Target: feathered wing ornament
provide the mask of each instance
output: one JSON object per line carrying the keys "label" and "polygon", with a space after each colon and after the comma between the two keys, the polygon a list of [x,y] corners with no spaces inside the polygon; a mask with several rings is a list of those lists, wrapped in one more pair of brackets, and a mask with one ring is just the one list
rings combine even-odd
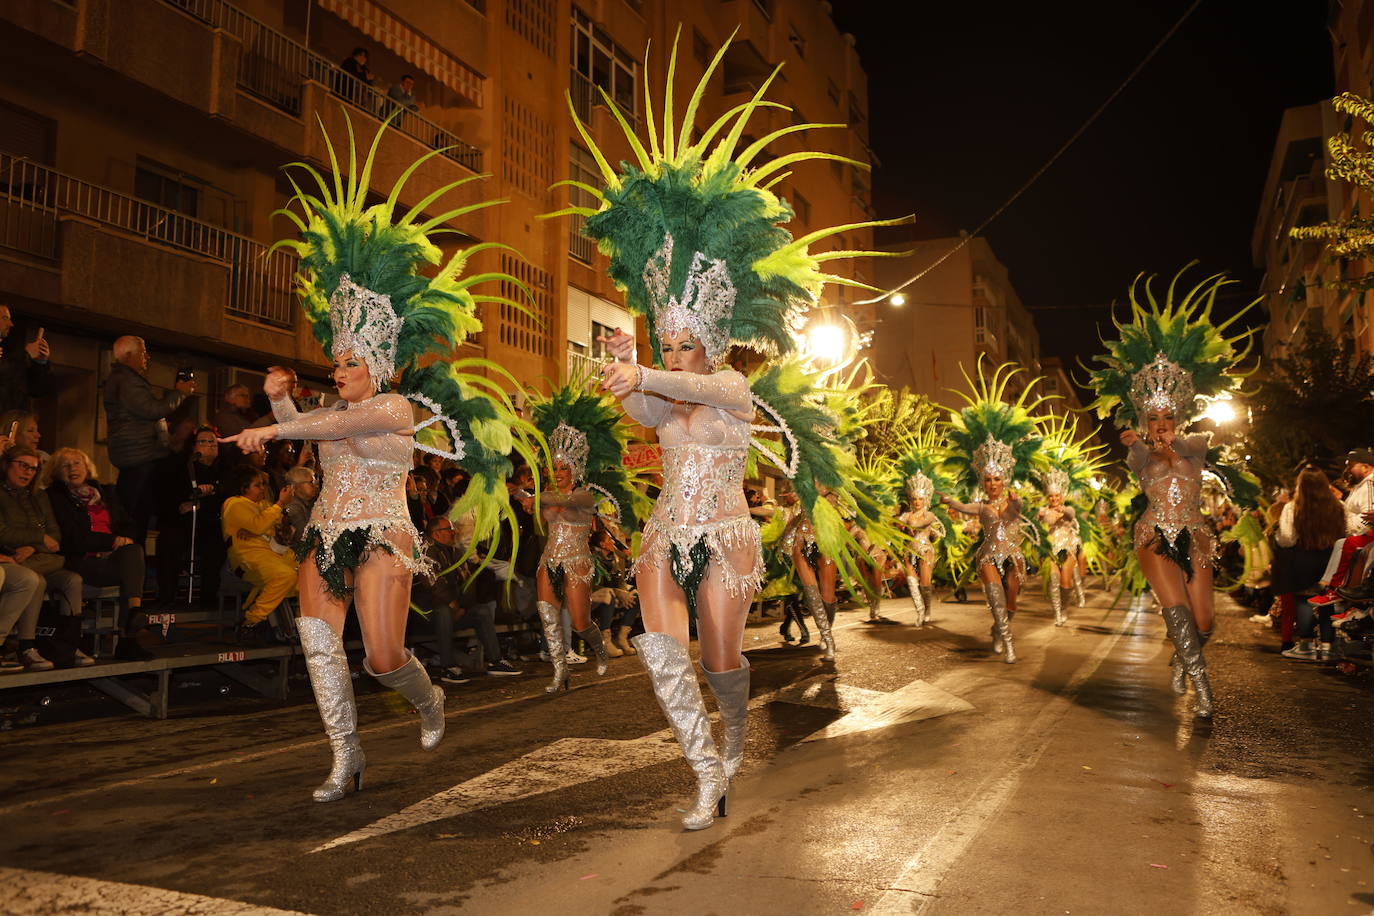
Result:
{"label": "feathered wing ornament", "polygon": [[[531,399],[531,412],[535,426],[550,444],[554,464],[565,461],[574,466],[575,486],[587,488],[602,497],[600,511],[615,521],[623,531],[634,534],[651,509],[652,503],[637,486],[637,475],[624,466],[624,458],[631,443],[630,429],[612,396],[594,391],[590,378],[573,378],[546,396],[534,395]],[[565,440],[580,442],[577,455],[562,456],[559,443]]]}
{"label": "feathered wing ornament", "polygon": [[485,242],[457,250],[446,259],[432,239],[448,221],[504,201],[484,201],[425,216],[422,212],[450,191],[485,176],[470,176],[440,187],[398,216],[399,199],[408,180],[421,165],[444,150],[429,151],[403,172],[383,202],[367,205],[374,159],[388,125],[381,125],[361,162],[351,119],[344,111],[348,135],[346,168],[342,167],[334,144],[320,121],[332,169],[328,178],[306,162],[291,162],[285,169],[295,195],[278,214],[294,223],[301,236],[274,244],[294,251],[301,257],[296,281],[302,307],[327,355],[351,351],[364,360],[383,390],[399,377],[397,391],[430,414],[416,426],[417,448],[456,460],[472,476],[469,487],[452,512],[475,518],[474,544],[491,538],[503,520],[517,531],[503,482],[513,468],[507,455],[515,453],[534,467],[541,444],[535,428],[518,416],[498,379],[519,387],[504,369],[488,360],[453,358],[455,347],[482,327],[475,313],[479,302],[503,302],[525,311],[525,306],[504,296],[476,291],[494,282],[530,295],[524,283],[507,274],[491,272],[462,276],[469,259],[482,251],[510,246]]}

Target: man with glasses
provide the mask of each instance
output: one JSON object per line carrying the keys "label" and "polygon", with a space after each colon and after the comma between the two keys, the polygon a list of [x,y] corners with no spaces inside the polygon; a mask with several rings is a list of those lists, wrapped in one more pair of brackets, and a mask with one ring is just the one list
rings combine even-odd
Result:
{"label": "man with glasses", "polygon": [[[495,614],[498,586],[494,575],[488,569],[480,572],[468,590],[464,592],[463,583],[471,571],[465,566],[455,567],[463,552],[457,544],[452,522],[445,516],[435,516],[426,524],[423,551],[440,574],[432,584],[418,578],[413,587],[413,599],[420,608],[433,614],[437,632],[445,643],[442,654],[449,656],[453,629],[474,628],[483,651],[487,675],[504,677],[521,675],[521,671],[503,658],[495,626]],[[444,680],[460,683],[464,680],[453,665]]]}

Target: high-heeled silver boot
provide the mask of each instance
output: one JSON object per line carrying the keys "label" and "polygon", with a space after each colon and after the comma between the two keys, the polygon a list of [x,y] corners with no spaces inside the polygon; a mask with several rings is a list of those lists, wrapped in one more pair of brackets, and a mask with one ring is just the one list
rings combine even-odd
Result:
{"label": "high-heeled silver boot", "polygon": [[910,595],[915,611],[916,626],[923,626],[926,612],[923,592],[916,577],[907,575],[906,579]]}
{"label": "high-heeled silver boot", "polygon": [[722,741],[720,745],[720,754],[727,780],[732,779],[738,772],[742,763],[747,722],[750,676],[749,660],[741,654],[739,668],[722,672],[713,672],[701,665],[708,684],[716,699],[722,724]]}
{"label": "high-heeled silver boot", "polygon": [[835,645],[830,620],[827,614],[827,608],[821,598],[818,586],[803,585],[803,598],[806,606],[816,624],[819,635],[819,642],[822,653],[822,658],[826,660],[835,660]]}
{"label": "high-heeled silver boot", "polygon": [[1189,607],[1185,605],[1164,606],[1161,611],[1169,637],[1173,643],[1181,667],[1194,684],[1196,715],[1203,718],[1211,717],[1214,710],[1213,699],[1202,650],[1203,642]]}
{"label": "high-heeled silver boot", "polygon": [[320,714],[333,754],[332,768],[322,783],[312,792],[316,802],[328,802],[342,799],[349,781],[353,782],[356,791],[361,789],[365,758],[357,734],[357,712],[351,676],[341,638],[325,620],[302,615],[296,622],[312,687]]}
{"label": "high-heeled silver boot", "polygon": [[1054,613],[1055,623],[1055,627],[1062,627],[1067,623],[1067,619],[1063,605],[1063,595],[1057,576],[1050,582],[1049,589],[1050,602]]}
{"label": "high-heeled silver boot", "polygon": [[437,747],[445,732],[444,705],[446,698],[443,688],[433,683],[428,673],[413,653],[407,650],[408,659],[404,664],[393,671],[379,674],[373,671],[365,660],[364,669],[382,684],[402,695],[420,714],[420,741],[422,749],[431,750]]}
{"label": "high-heeled silver boot", "polygon": [[584,630],[574,630],[575,635],[581,638],[586,643],[594,658],[597,675],[605,675],[609,665],[609,655],[602,632],[594,625],[593,625]]}
{"label": "high-heeled silver boot", "polygon": [[881,598],[877,592],[873,592],[866,596],[868,607],[868,622],[875,622],[881,619],[879,609]]}
{"label": "high-heeled silver boot", "polygon": [[[1005,592],[1001,583],[990,582],[984,584],[985,593],[994,622],[997,638],[994,643],[994,650],[1002,653],[1007,664],[1015,663],[1016,659],[1010,623],[1011,615],[1007,607]],[[1001,647],[996,646],[1000,641]]]}
{"label": "high-heeled silver boot", "polygon": [[551,682],[545,687],[545,691],[551,694],[568,688],[569,676],[566,658],[566,644],[563,638],[560,609],[551,603],[539,600],[535,605],[543,627],[547,651],[553,666],[553,676]]}
{"label": "high-heeled silver boot", "polygon": [[694,805],[682,818],[684,828],[690,830],[704,829],[712,824],[715,816],[725,816],[728,781],[722,761],[713,738],[703,699],[686,648],[668,633],[647,632],[632,639],[649,676],[655,696],[689,765],[697,776],[697,794]]}
{"label": "high-heeled silver boot", "polygon": [[922,595],[924,609],[921,623],[924,625],[930,623],[932,619],[933,601],[933,586],[921,586],[920,590]]}
{"label": "high-heeled silver boot", "polygon": [[1087,605],[1082,573],[1076,564],[1073,569],[1073,584],[1076,602],[1076,606],[1081,608]]}

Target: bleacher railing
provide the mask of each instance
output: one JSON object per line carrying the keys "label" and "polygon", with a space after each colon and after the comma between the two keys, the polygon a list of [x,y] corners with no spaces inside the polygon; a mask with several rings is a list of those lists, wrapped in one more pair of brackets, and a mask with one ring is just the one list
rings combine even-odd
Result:
{"label": "bleacher railing", "polygon": [[432,148],[445,148],[446,157],[474,171],[481,171],[482,150],[462,140],[446,128],[403,106],[342,70],[338,65],[224,0],[163,0],[209,25],[234,35],[242,44],[237,80],[242,88],[292,116],[302,115],[304,82],[311,81],[327,87],[341,100],[380,120],[397,113],[391,123],[393,128]]}
{"label": "bleacher railing", "polygon": [[285,249],[269,253],[268,246],[215,225],[59,172],[29,160],[0,152],[0,246],[54,262],[60,259],[58,227],[62,217],[79,217],[142,240],[209,258],[229,268],[225,305],[227,312],[276,327],[293,328],[295,316],[293,282],[298,258]]}

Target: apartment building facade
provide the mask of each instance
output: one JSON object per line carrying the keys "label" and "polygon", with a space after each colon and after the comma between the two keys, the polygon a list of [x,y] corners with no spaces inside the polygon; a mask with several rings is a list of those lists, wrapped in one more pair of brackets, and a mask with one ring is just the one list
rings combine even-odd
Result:
{"label": "apartment building facade", "polygon": [[[747,98],[778,62],[785,65],[768,96],[792,110],[770,109],[749,132],[755,135],[800,121],[849,122],[847,128],[785,138],[768,150],[779,155],[809,146],[870,163],[866,80],[852,39],[838,32],[821,0],[578,0],[14,0],[0,9],[11,74],[0,83],[0,302],[9,304],[29,339],[42,327],[54,347],[54,386],[38,405],[45,443],[84,447],[104,463],[99,395],[113,337],[130,332],[145,337],[154,356],[150,379],[169,386],[178,366],[198,368],[203,397],[190,409],[208,417],[225,387],[281,362],[322,381],[327,364],[293,300],[294,255],[270,246],[292,228],[273,214],[291,195],[280,166],[292,160],[327,166],[320,126],[340,145],[351,121],[361,148],[369,146],[382,118],[395,115],[378,151],[373,192],[384,194],[413,160],[439,149],[412,177],[400,202],[412,207],[437,188],[470,178],[443,199],[450,206],[497,198],[508,201],[450,221],[455,247],[496,240],[519,251],[492,249],[475,258],[471,270],[503,270],[523,280],[534,294],[526,312],[496,303],[483,304],[484,329],[459,355],[485,356],[528,385],[590,367],[601,330],[635,326],[605,275],[605,260],[568,219],[541,219],[571,201],[561,179],[600,180],[568,114],[571,104],[613,162],[629,152],[601,91],[635,124],[645,116],[643,49],[651,47],[648,83],[660,95],[668,51],[677,34],[680,101],[724,39],[738,32],[698,116],[699,128]],[[867,173],[840,163],[802,163],[778,189],[796,210],[795,232],[873,217]],[[371,87],[344,73],[339,65],[357,47],[367,48]],[[403,108],[386,93],[409,73],[418,108]],[[824,244],[838,248],[867,247],[868,233],[853,232]],[[855,264],[855,274],[872,281],[868,265]],[[836,295],[826,306],[851,307]]]}

